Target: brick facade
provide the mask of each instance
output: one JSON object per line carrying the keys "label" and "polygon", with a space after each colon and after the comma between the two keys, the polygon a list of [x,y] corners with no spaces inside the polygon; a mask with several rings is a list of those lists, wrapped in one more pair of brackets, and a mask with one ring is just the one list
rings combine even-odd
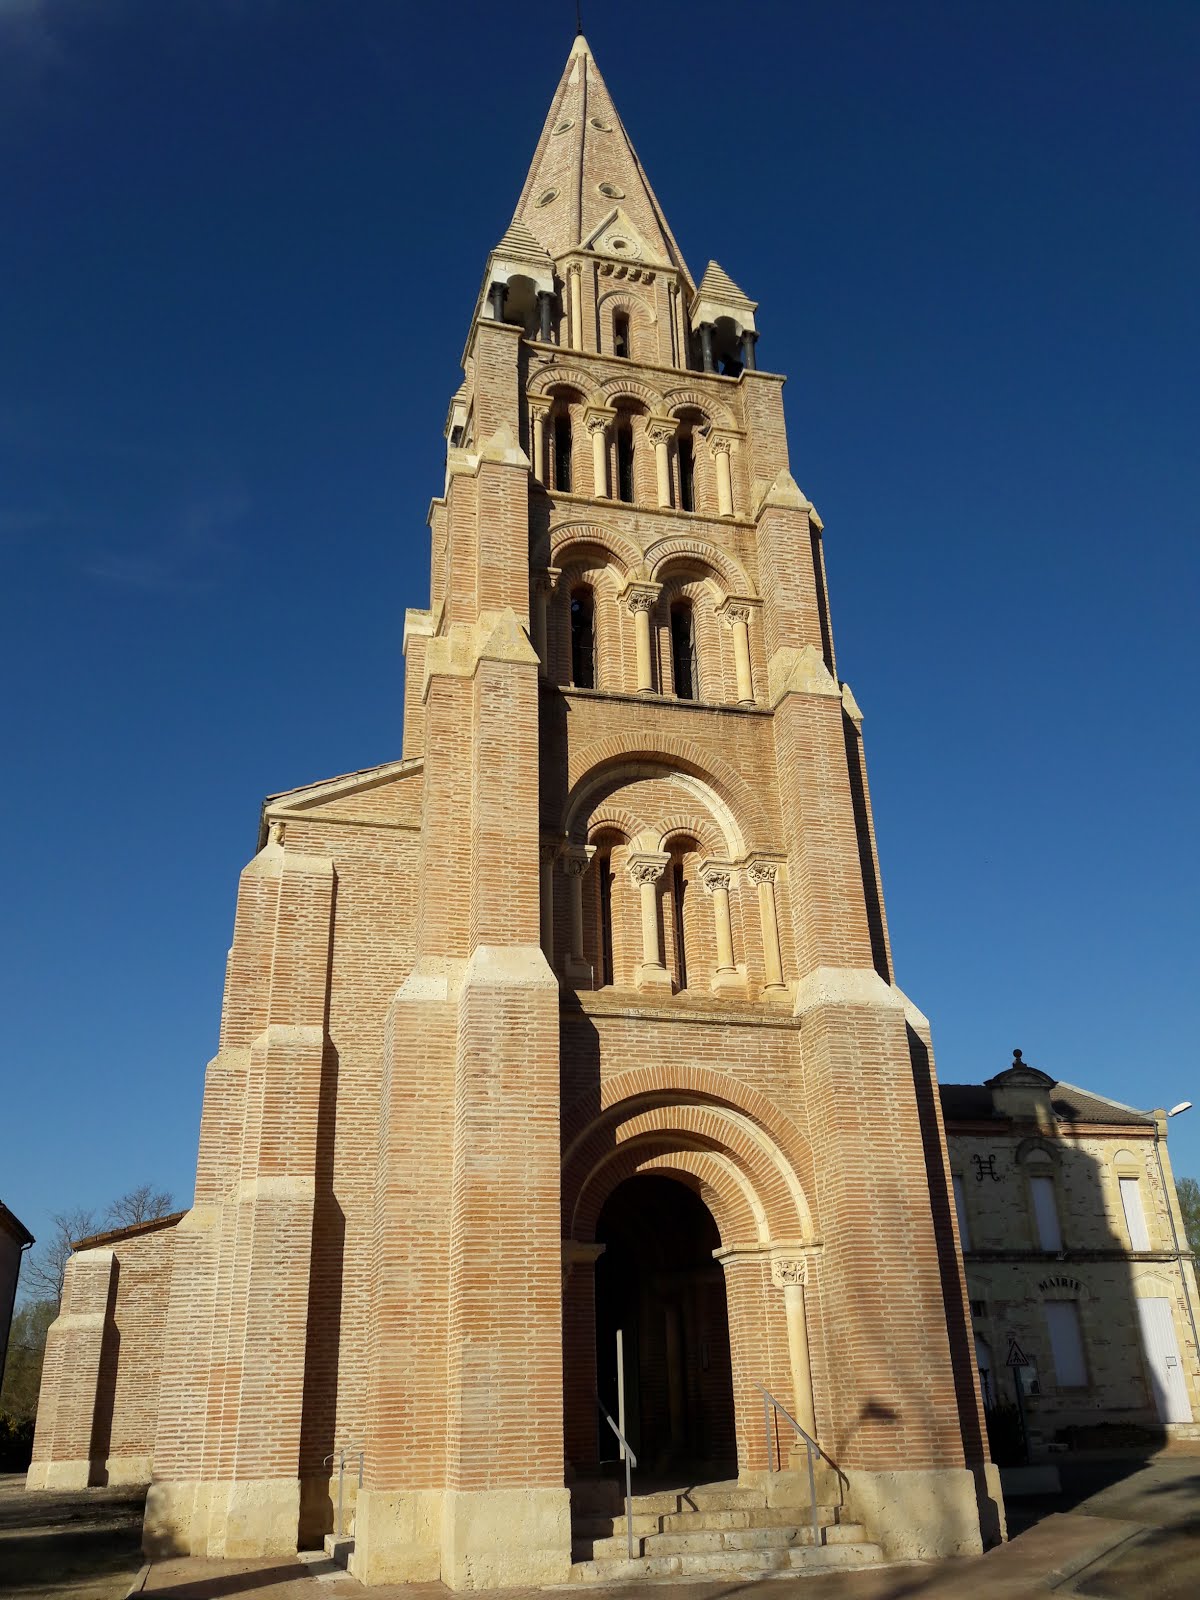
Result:
{"label": "brick facade", "polygon": [[[780,377],[757,369],[755,307],[715,264],[693,282],[582,38],[570,53],[512,225],[490,258],[449,418],[445,491],[431,503],[431,603],[407,614],[403,759],[267,800],[260,850],[241,875],[218,1053],[207,1072],[195,1205],[175,1230],[146,1539],[148,1549],[264,1555],[316,1542],[332,1525],[329,1454],[349,1444],[366,1450],[353,1569],[366,1583],[442,1577],[454,1589],[564,1580],[570,1560],[569,1488],[600,1465],[595,1394],[612,1376],[595,1334],[618,1253],[613,1195],[651,1194],[648,1178],[684,1186],[709,1213],[720,1246],[675,1272],[672,1236],[646,1215],[658,1276],[621,1279],[643,1321],[631,1383],[665,1469],[693,1467],[697,1439],[750,1482],[768,1466],[760,1383],[818,1438],[886,1541],[888,1520],[905,1519],[920,1549],[979,1548],[979,1497],[992,1499],[927,1025],[893,983],[856,701],[836,675],[819,516],[790,473]],[[105,1268],[79,1261],[88,1307],[102,1305]],[[78,1403],[47,1366],[60,1413]]]}

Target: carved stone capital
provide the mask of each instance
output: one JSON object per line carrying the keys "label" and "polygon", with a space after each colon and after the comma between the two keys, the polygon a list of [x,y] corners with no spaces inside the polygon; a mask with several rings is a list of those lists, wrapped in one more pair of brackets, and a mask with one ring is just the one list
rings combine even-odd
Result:
{"label": "carved stone capital", "polygon": [[708,434],[708,445],[710,453],[714,457],[718,455],[730,455],[735,442],[735,434],[715,429]]}
{"label": "carved stone capital", "polygon": [[548,566],[534,576],[534,585],[537,592],[552,595],[555,591],[563,570],[556,567]]}
{"label": "carved stone capital", "polygon": [[528,395],[527,400],[528,411],[531,420],[543,418],[550,412],[553,402],[552,397],[545,395]]}
{"label": "carved stone capital", "polygon": [[733,863],[726,861],[711,859],[700,862],[699,875],[705,891],[711,895],[722,889],[728,891],[733,884],[734,872]]}
{"label": "carved stone capital", "polygon": [[615,410],[610,408],[589,408],[584,415],[584,426],[589,435],[606,430],[615,418],[616,414]]}
{"label": "carved stone capital", "polygon": [[670,859],[669,853],[641,852],[630,855],[627,859],[626,867],[632,882],[637,886],[658,883]]}
{"label": "carved stone capital", "polygon": [[541,839],[539,843],[539,859],[544,864],[552,864],[558,857],[563,847],[561,839]]}
{"label": "carved stone capital", "polygon": [[762,883],[775,884],[778,872],[778,867],[776,863],[759,859],[755,859],[747,863],[747,873],[752,883],[756,885]]}
{"label": "carved stone capital", "polygon": [[717,615],[721,616],[728,627],[732,628],[738,623],[749,623],[751,608],[749,601],[727,599],[717,609]]}
{"label": "carved stone capital", "polygon": [[570,846],[562,851],[561,859],[564,873],[569,877],[581,877],[587,870],[596,852],[596,846]]}
{"label": "carved stone capital", "polygon": [[630,613],[649,612],[653,610],[661,593],[661,585],[637,582],[627,584],[621,595]]}
{"label": "carved stone capital", "polygon": [[645,422],[645,436],[653,445],[668,444],[675,438],[678,428],[678,421],[673,418],[652,417]]}
{"label": "carved stone capital", "polygon": [[777,1287],[784,1287],[790,1285],[805,1285],[807,1280],[807,1262],[802,1256],[797,1258],[774,1258],[771,1263],[772,1282]]}

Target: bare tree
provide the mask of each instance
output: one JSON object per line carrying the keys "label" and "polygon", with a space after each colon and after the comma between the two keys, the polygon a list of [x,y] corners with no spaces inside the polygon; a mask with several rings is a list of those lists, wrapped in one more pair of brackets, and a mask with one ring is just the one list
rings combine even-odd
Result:
{"label": "bare tree", "polygon": [[104,1219],[107,1226],[114,1228],[127,1227],[169,1216],[174,1207],[174,1196],[169,1192],[153,1191],[150,1184],[144,1183],[117,1198],[106,1210]]}
{"label": "bare tree", "polygon": [[91,1209],[75,1208],[69,1211],[55,1214],[52,1218],[53,1232],[49,1240],[35,1250],[25,1264],[21,1286],[24,1294],[33,1299],[52,1299],[56,1308],[61,1300],[65,1268],[72,1253],[74,1242],[97,1231],[97,1217]]}

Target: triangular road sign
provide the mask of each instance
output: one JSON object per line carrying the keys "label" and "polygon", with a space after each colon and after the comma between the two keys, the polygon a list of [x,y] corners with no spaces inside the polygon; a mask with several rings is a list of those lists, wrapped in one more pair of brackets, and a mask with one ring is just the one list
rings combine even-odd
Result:
{"label": "triangular road sign", "polygon": [[1010,1367],[1028,1367],[1030,1363],[1015,1339],[1010,1338],[1008,1354],[1006,1360],[1006,1365]]}

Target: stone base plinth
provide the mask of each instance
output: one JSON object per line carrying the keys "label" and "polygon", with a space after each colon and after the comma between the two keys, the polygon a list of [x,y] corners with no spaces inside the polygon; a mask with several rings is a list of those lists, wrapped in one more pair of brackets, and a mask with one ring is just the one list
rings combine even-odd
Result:
{"label": "stone base plinth", "polygon": [[453,1590],[505,1588],[567,1583],[571,1561],[570,1492],[564,1487],[446,1492],[443,1505],[442,1581]]}
{"label": "stone base plinth", "polygon": [[350,1574],[366,1585],[437,1581],[440,1575],[441,1558],[442,1490],[389,1491],[364,1489],[357,1497],[354,1525],[355,1548],[350,1560]]}
{"label": "stone base plinth", "polygon": [[975,1478],[970,1469],[956,1468],[879,1471],[845,1469],[846,1495],[851,1519],[862,1523],[890,1560],[915,1560],[979,1554],[983,1550]]}
{"label": "stone base plinth", "polygon": [[194,1555],[220,1559],[249,1558],[294,1553],[298,1546],[300,1487],[298,1480],[271,1479],[228,1482],[153,1483],[148,1491],[143,1533],[143,1550],[149,1556]]}
{"label": "stone base plinth", "polygon": [[88,1460],[63,1460],[33,1463],[28,1470],[26,1482],[27,1489],[50,1489],[73,1490],[88,1487],[92,1480],[92,1463]]}
{"label": "stone base plinth", "polygon": [[350,1573],[366,1586],[440,1580],[453,1591],[566,1583],[570,1568],[570,1497],[567,1488],[466,1491],[364,1491],[358,1499]]}

